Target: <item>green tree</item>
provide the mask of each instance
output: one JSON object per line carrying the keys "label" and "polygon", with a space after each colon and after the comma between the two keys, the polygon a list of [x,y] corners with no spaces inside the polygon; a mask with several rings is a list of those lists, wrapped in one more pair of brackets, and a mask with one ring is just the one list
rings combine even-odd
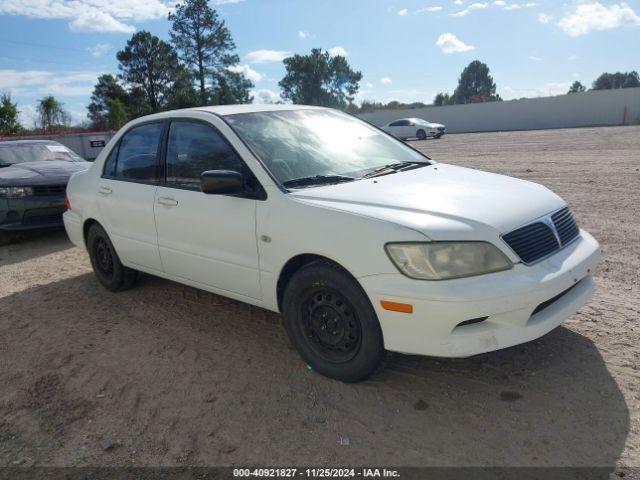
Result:
{"label": "green tree", "polygon": [[580,82],[579,81],[575,81],[570,87],[568,93],[568,94],[584,92],[586,89],[584,85]]}
{"label": "green tree", "polygon": [[618,72],[614,73],[603,73],[594,81],[592,86],[593,90],[613,89],[626,88],[640,87],[640,78],[637,71],[633,71],[625,73]]}
{"label": "green tree", "polygon": [[150,112],[157,112],[162,111],[169,100],[169,95],[175,81],[181,74],[181,67],[176,53],[170,45],[147,31],[141,31],[134,34],[127,42],[125,48],[117,53],[117,58],[119,62],[120,76],[128,85],[138,93],[142,92]]}
{"label": "green tree", "polygon": [[124,105],[120,99],[116,98],[109,99],[107,120],[107,124],[108,128],[116,130],[120,129],[127,121],[127,113]]}
{"label": "green tree", "polygon": [[37,110],[39,117],[39,127],[45,132],[52,132],[56,128],[68,126],[70,119],[68,113],[63,108],[63,104],[56,99],[52,95],[48,95],[38,101]]}
{"label": "green tree", "polygon": [[17,107],[17,103],[12,103],[11,96],[8,92],[0,96],[0,134],[12,134],[17,133],[22,129],[18,119],[19,111]]}
{"label": "green tree", "polygon": [[202,105],[200,101],[200,97],[193,85],[192,78],[189,72],[184,66],[180,65],[180,66],[175,73],[174,81],[167,93],[167,100],[164,108],[168,110],[174,109],[195,107]]}
{"label": "green tree", "polygon": [[218,75],[223,75],[227,68],[238,63],[239,57],[231,52],[236,48],[231,34],[224,21],[219,18],[217,12],[209,6],[206,0],[186,0],[182,3],[178,4],[174,12],[170,13],[168,18],[172,23],[170,31],[171,42],[179,54],[180,58],[199,85],[200,105],[208,104],[208,94],[206,86],[206,79]]}
{"label": "green tree", "polygon": [[453,94],[454,102],[458,104],[476,103],[494,101],[501,101],[501,98],[496,93],[496,85],[490,73],[489,67],[485,64],[477,60],[475,60],[468,65],[462,72],[458,82],[458,85]]}
{"label": "green tree", "polygon": [[104,74],[99,77],[91,97],[91,101],[87,108],[88,110],[88,117],[90,120],[93,128],[97,129],[114,128],[109,126],[110,103],[116,99],[124,107],[128,102],[128,96],[126,91],[120,84],[115,76],[108,74]]}
{"label": "green tree", "polygon": [[238,104],[245,103],[250,103],[254,100],[250,92],[253,87],[253,83],[241,74],[229,71],[226,71],[220,74],[214,75],[213,81],[214,85],[211,95],[211,103],[214,105]]}
{"label": "green tree", "polygon": [[295,55],[284,60],[286,71],[284,78],[279,82],[282,93],[282,98],[298,104],[317,105],[330,107],[345,108],[352,101],[359,89],[359,83],[362,78],[362,73],[351,68],[344,56],[331,56],[328,52],[324,52],[320,49],[313,49],[309,55]]}
{"label": "green tree", "polygon": [[435,97],[433,101],[433,105],[438,106],[450,105],[454,103],[455,103],[455,99],[449,94],[445,92],[439,92]]}

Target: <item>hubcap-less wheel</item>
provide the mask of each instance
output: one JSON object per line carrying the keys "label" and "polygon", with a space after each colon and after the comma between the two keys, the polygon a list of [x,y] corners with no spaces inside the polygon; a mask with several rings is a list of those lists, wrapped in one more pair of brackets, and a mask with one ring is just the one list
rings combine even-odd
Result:
{"label": "hubcap-less wheel", "polygon": [[359,350],[362,336],[360,322],[354,310],[347,300],[338,292],[326,289],[321,289],[312,293],[303,305],[302,316],[305,336],[309,346],[317,355],[330,362],[339,363],[347,362],[355,357]]}
{"label": "hubcap-less wheel", "polygon": [[428,137],[427,136],[424,130],[418,130],[417,134],[417,138],[420,140],[424,140]]}
{"label": "hubcap-less wheel", "polygon": [[104,238],[99,238],[96,243],[95,248],[96,265],[102,274],[109,278],[113,276],[114,269],[113,266],[113,257],[109,246]]}

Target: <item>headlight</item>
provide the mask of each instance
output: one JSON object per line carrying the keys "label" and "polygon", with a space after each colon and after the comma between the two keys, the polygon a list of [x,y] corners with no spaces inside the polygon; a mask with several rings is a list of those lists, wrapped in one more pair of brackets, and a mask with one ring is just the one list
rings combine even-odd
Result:
{"label": "headlight", "polygon": [[482,242],[432,242],[430,243],[390,243],[385,246],[387,252],[391,260],[402,273],[411,278],[426,280],[441,280],[478,275],[510,269],[514,264],[496,247],[490,243]]}
{"label": "headlight", "polygon": [[0,187],[0,197],[13,198],[19,198],[33,195],[33,189],[30,187]]}

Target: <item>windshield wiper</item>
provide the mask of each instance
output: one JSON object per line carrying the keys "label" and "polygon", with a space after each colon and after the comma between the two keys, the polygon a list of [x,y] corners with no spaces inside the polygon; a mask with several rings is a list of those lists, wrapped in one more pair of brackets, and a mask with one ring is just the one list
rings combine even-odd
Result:
{"label": "windshield wiper", "polygon": [[315,176],[303,177],[282,182],[285,187],[301,187],[317,185],[323,185],[354,181],[357,178],[343,175],[317,175]]}
{"label": "windshield wiper", "polygon": [[432,165],[428,162],[408,161],[404,161],[386,165],[375,169],[362,176],[362,178],[370,178],[394,173],[408,169],[407,167],[412,167],[409,169],[418,168],[421,166],[427,166]]}

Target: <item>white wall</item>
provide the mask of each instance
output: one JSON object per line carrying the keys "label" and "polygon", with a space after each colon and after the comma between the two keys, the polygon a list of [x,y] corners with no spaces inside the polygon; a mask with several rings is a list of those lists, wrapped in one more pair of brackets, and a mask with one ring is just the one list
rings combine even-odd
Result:
{"label": "white wall", "polygon": [[445,124],[449,133],[544,129],[631,124],[640,119],[640,88],[591,91],[580,93],[550,97],[507,101],[401,110],[382,110],[369,113],[358,114],[358,116],[371,123],[380,126],[399,118],[414,117]]}

